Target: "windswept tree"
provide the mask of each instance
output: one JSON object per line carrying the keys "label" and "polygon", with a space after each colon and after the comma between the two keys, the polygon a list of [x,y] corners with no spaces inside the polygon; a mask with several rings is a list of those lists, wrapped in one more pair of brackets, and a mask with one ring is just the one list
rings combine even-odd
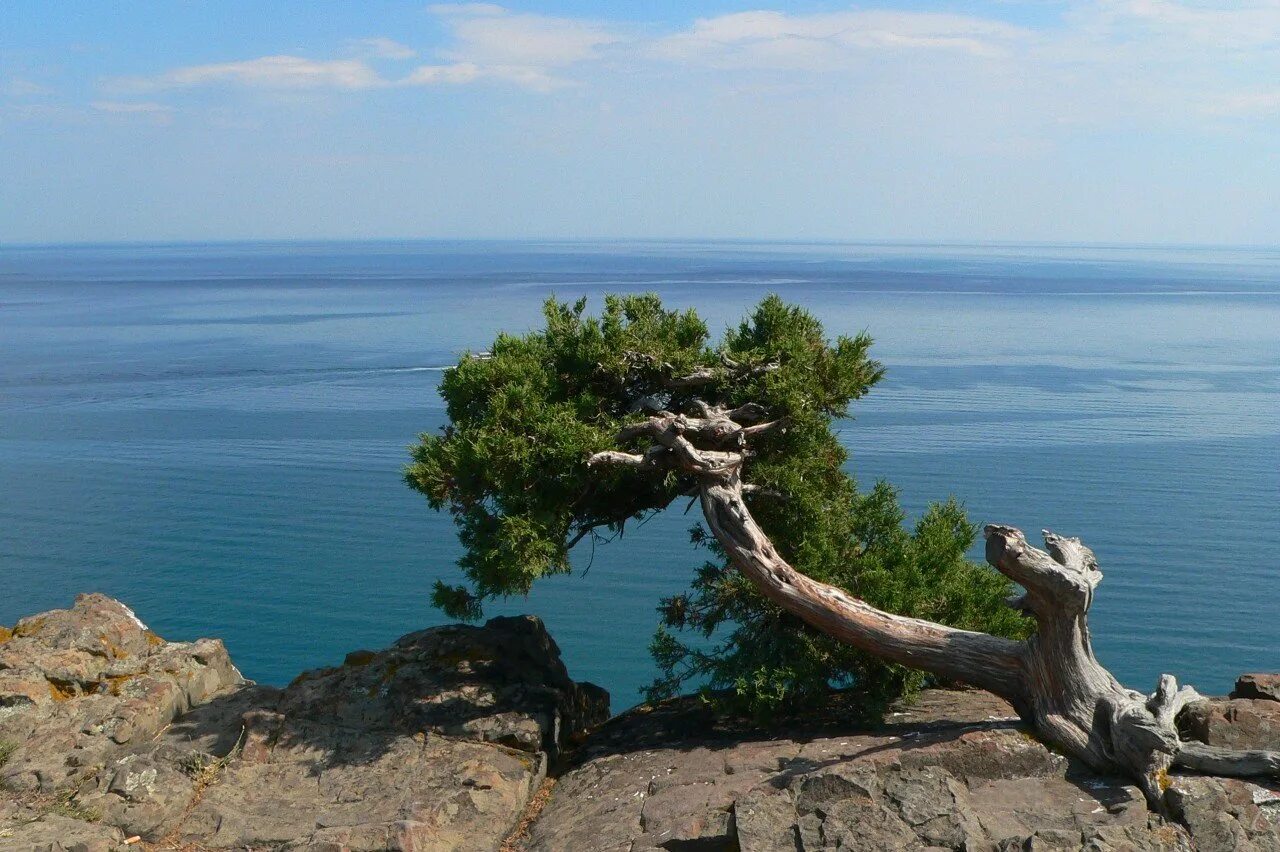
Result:
{"label": "windswept tree", "polygon": [[[1101,771],[1120,771],[1138,780],[1153,806],[1159,806],[1171,766],[1227,775],[1280,774],[1280,755],[1268,752],[1234,752],[1180,739],[1174,720],[1181,708],[1201,698],[1166,675],[1150,697],[1123,688],[1092,654],[1086,616],[1101,575],[1093,553],[1077,540],[1045,532],[1046,552],[1030,546],[1016,528],[987,526],[987,559],[999,573],[964,561],[976,533],[954,502],[935,506],[907,533],[894,495],[886,485],[861,494],[842,470],[846,457],[831,427],[883,376],[866,335],[829,341],[815,317],[772,296],[714,346],[696,313],[665,310],[655,296],[610,297],[601,318],[586,317],[584,304],[547,303],[545,329],[522,336],[500,335],[488,354],[465,357],[441,382],[450,422],[439,435],[423,435],[405,477],[435,508],[452,512],[466,551],[460,564],[469,586],[435,585],[434,602],[453,617],[478,618],[485,599],[526,593],[540,576],[570,572],[569,550],[587,538],[619,533],[627,522],[661,510],[685,495],[700,502],[704,523],[693,536],[712,550],[687,593],[662,602],[662,628],[653,645],[662,673],[652,692],[668,694],[693,678],[729,687],[757,710],[823,694],[829,684],[853,683],[879,700],[911,690],[925,677],[980,686],[1008,700],[1043,738]],[[680,630],[698,630],[713,642],[697,648],[677,638]],[[1014,581],[1026,590],[1004,603]]]}

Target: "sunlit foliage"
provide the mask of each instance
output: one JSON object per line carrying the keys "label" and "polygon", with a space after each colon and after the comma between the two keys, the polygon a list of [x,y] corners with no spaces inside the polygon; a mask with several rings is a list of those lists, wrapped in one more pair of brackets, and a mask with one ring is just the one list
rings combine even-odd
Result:
{"label": "sunlit foliage", "polygon": [[[439,434],[423,434],[405,478],[436,509],[452,512],[466,554],[459,560],[467,585],[436,584],[433,601],[453,618],[478,619],[484,600],[528,592],[538,577],[569,572],[571,546],[593,536],[607,537],[697,487],[688,475],[586,465],[590,454],[615,447],[619,428],[643,418],[644,405],[691,413],[694,400],[733,408],[753,402],[787,426],[759,438],[744,466],[742,479],[762,488],[750,497],[751,510],[783,556],[805,575],[843,587],[881,609],[999,635],[1025,636],[1025,623],[1001,602],[1011,589],[1003,577],[964,558],[976,532],[954,500],[933,506],[908,530],[894,489],[883,483],[861,493],[845,470],[846,454],[832,428],[884,375],[865,335],[828,340],[816,317],[771,296],[716,342],[695,312],[666,310],[655,295],[608,297],[601,317],[587,316],[585,303],[546,302],[544,329],[524,335],[500,335],[487,353],[466,356],[444,376],[441,387],[450,422]],[[689,591],[660,602],[661,623],[651,645],[660,673],[648,691],[650,699],[672,695],[694,684],[727,691],[730,701],[759,716],[804,706],[825,697],[830,686],[855,685],[867,694],[867,712],[922,685],[926,675],[888,664],[818,634],[758,595],[699,524],[691,537],[710,556],[694,573]],[[673,541],[672,560],[686,552]],[[702,375],[698,383],[681,383],[689,375]]]}

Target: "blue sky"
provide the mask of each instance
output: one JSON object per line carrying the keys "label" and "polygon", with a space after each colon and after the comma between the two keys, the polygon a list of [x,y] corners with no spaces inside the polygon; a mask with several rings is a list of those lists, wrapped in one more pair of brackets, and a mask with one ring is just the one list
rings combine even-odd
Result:
{"label": "blue sky", "polygon": [[505,4],[262,2],[98,4],[11,0],[0,5],[0,242],[396,237],[711,238],[1276,244],[1280,227],[1280,0],[1022,0],[849,3],[512,2]]}

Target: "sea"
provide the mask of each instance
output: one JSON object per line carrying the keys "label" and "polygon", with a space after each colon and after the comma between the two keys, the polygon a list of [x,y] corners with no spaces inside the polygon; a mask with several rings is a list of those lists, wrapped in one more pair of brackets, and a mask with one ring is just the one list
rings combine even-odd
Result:
{"label": "sea", "polygon": [[[909,515],[954,494],[976,520],[1079,536],[1095,550],[1105,575],[1090,617],[1097,655],[1126,685],[1149,692],[1164,671],[1209,693],[1226,693],[1238,672],[1280,669],[1280,249],[1247,248],[651,242],[294,242],[148,245],[0,246],[0,624],[72,602],[77,592],[98,591],[121,598],[167,639],[221,637],[247,678],[274,684],[445,620],[427,600],[434,579],[457,580],[460,550],[451,521],[401,482],[409,444],[445,423],[437,388],[444,370],[468,350],[484,350],[499,332],[535,329],[546,297],[586,298],[598,310],[606,293],[657,292],[669,305],[697,308],[717,335],[770,292],[807,306],[833,335],[869,331],[887,377],[836,426],[851,455],[849,470],[865,488],[882,478],[897,486]],[[660,598],[685,588],[702,556],[690,548],[682,506],[628,531],[622,540],[574,554],[577,572],[541,581],[530,596],[491,603],[487,614],[534,613],[549,624],[573,676],[609,688],[615,712],[636,703],[655,670],[647,650]]]}

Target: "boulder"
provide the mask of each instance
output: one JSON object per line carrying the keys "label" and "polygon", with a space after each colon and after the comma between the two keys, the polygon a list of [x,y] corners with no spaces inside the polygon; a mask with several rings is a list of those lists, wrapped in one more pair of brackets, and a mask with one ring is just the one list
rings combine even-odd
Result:
{"label": "boulder", "polygon": [[0,742],[7,743],[8,757],[0,768],[0,784],[11,790],[46,793],[75,783],[130,746],[149,741],[180,714],[244,683],[220,641],[205,639],[189,643],[168,642],[151,632],[128,607],[101,594],[79,595],[73,607],[25,618],[4,633],[0,648]]}
{"label": "boulder", "polygon": [[78,788],[75,801],[131,835],[207,849],[403,850],[409,852],[497,849],[541,784],[550,760],[586,729],[608,718],[608,695],[602,689],[571,680],[545,627],[536,618],[498,618],[481,627],[450,625],[409,634],[384,651],[352,651],[341,666],[305,672],[284,690],[251,684],[218,696],[179,719],[150,743],[129,749]]}
{"label": "boulder", "polygon": [[283,693],[277,709],[282,714],[342,728],[385,731],[411,735],[424,732],[503,745],[554,759],[575,734],[606,721],[609,710],[607,692],[589,683],[577,684],[569,677],[556,644],[540,620],[531,616],[491,618],[483,628],[463,625],[437,627],[405,635],[386,651],[349,653],[343,666],[304,673]]}
{"label": "boulder", "polygon": [[1241,699],[1270,700],[1280,702],[1280,674],[1271,674],[1253,673],[1241,675],[1237,680],[1235,689],[1230,697]]}
{"label": "boulder", "polygon": [[1228,699],[1213,699],[1191,705],[1179,716],[1179,726],[1183,734],[1211,745],[1243,750],[1259,749],[1280,750],[1280,702],[1267,699],[1232,698]]}

